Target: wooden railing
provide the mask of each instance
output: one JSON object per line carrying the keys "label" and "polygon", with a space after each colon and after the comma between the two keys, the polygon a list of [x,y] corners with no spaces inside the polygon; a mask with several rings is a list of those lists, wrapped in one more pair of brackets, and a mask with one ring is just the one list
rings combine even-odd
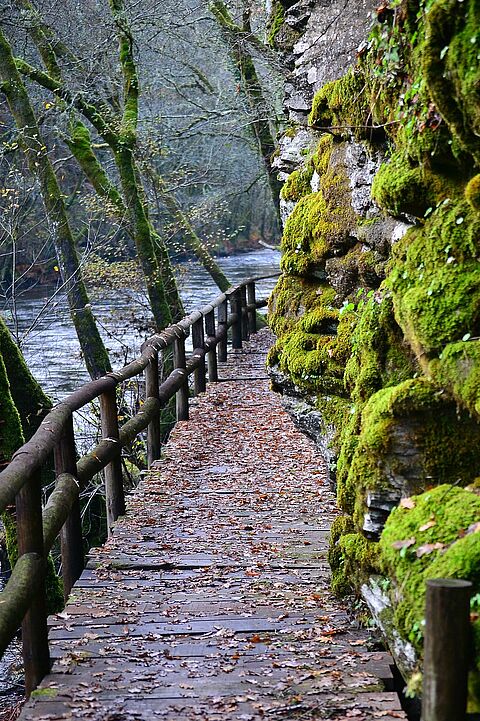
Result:
{"label": "wooden railing", "polygon": [[[244,340],[257,330],[257,309],[266,306],[266,300],[256,301],[255,282],[272,276],[264,276],[248,280],[220,295],[213,302],[150,338],[143,345],[141,355],[123,368],[85,384],[52,409],[43,421],[34,436],[15,453],[9,465],[0,475],[0,513],[15,503],[18,547],[18,560],[0,597],[0,657],[15,636],[21,623],[26,692],[28,696],[50,668],[45,595],[45,561],[56,539],[60,535],[63,584],[66,598],[84,568],[83,540],[79,497],[88,482],[104,468],[107,521],[109,533],[115,520],[126,511],[120,451],[146,428],[148,466],[161,456],[160,412],[176,394],[176,420],[187,420],[189,413],[189,394],[188,377],[194,373],[194,393],[205,391],[207,368],[209,382],[218,381],[217,356],[220,362],[227,361],[227,335],[230,327],[232,348],[241,348]],[[96,398],[100,400],[102,440],[91,452],[77,460],[72,414]],[[145,372],[145,401],[136,415],[119,428],[116,389],[119,384]],[[46,504],[42,507],[41,469],[54,453],[56,484]],[[173,370],[163,383],[159,383],[159,353],[173,346]],[[191,329],[193,352],[187,357],[184,343]]]}

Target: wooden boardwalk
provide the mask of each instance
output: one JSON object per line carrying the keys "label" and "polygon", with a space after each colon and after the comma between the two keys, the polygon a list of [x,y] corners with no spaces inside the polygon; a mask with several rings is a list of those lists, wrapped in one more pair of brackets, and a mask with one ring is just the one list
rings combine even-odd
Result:
{"label": "wooden boardwalk", "polygon": [[326,553],[330,523],[336,511],[325,468],[315,446],[294,427],[276,395],[270,391],[264,368],[264,354],[271,340],[267,331],[261,331],[219,370],[224,382],[208,386],[207,393],[192,402],[191,421],[176,424],[164,456],[129,500],[127,516],[117,522],[114,533],[105,546],[92,552],[88,566],[75,586],[65,612],[50,620],[54,668],[22,711],[21,720],[86,719],[98,721],[162,720],[251,721],[270,719],[406,719],[392,690],[391,660],[387,653],[367,650],[367,634],[354,625],[345,607],[330,594]]}

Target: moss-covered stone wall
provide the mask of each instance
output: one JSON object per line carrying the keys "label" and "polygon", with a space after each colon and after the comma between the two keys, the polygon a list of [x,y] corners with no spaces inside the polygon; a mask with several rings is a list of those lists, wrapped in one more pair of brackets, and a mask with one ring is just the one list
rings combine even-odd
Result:
{"label": "moss-covered stone wall", "polygon": [[[421,659],[425,579],[438,574],[471,579],[480,595],[480,511],[478,478],[480,473],[480,3],[476,0],[389,0],[375,11],[371,32],[359,48],[356,63],[340,78],[323,86],[316,93],[307,123],[316,134],[316,143],[284,185],[283,200],[297,203],[284,226],[282,276],[270,302],[270,323],[278,338],[269,358],[271,367],[289,375],[302,393],[316,396],[317,409],[335,429],[336,483],[341,515],[333,531],[330,557],[335,591],[358,590],[372,573],[385,575],[398,633],[415,647]],[[359,165],[372,168],[369,199],[365,203],[365,185],[358,182]],[[472,682],[471,702],[475,704],[475,686]],[[480,628],[476,655],[480,659]]]}

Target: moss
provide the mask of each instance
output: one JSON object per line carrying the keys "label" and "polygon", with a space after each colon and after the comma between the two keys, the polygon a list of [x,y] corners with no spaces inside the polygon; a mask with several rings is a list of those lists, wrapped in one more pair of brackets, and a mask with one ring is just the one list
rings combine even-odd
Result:
{"label": "moss", "polygon": [[345,375],[345,385],[354,403],[361,404],[380,388],[394,385],[411,377],[417,369],[408,347],[404,343],[401,331],[395,320],[393,308],[393,300],[391,294],[385,291],[381,291],[363,305],[352,338],[352,353],[346,364]]}
{"label": "moss", "polygon": [[8,464],[13,454],[23,444],[23,433],[20,416],[16,408],[12,398],[10,385],[2,355],[0,353],[0,419],[2,430],[0,437],[0,469]]}
{"label": "moss", "polygon": [[382,389],[372,396],[362,411],[360,433],[343,487],[339,486],[339,494],[345,509],[355,514],[355,519],[359,526],[363,526],[366,499],[371,493],[390,488],[392,477],[397,476],[396,484],[401,483],[408,493],[419,493],[430,485],[443,483],[454,477],[460,485],[466,485],[475,478],[476,460],[476,449],[480,440],[480,426],[465,413],[459,413],[456,404],[448,400],[443,392],[425,378],[409,379],[391,388]]}
{"label": "moss", "polygon": [[462,578],[472,581],[475,594],[480,590],[480,533],[467,531],[470,526],[477,523],[480,516],[480,497],[470,491],[449,485],[443,485],[412,498],[413,508],[398,507],[390,515],[380,540],[380,565],[384,573],[394,581],[395,592],[400,598],[396,611],[397,626],[402,636],[410,641],[421,653],[425,595],[425,582],[428,578],[443,577]]}
{"label": "moss", "polygon": [[344,561],[342,552],[339,543],[343,535],[354,532],[354,527],[351,517],[343,515],[336,517],[332,524],[330,532],[328,556],[328,560],[332,573],[332,579],[331,583],[332,589],[337,595],[343,595],[348,592],[349,588],[348,582],[346,582],[344,570]]}
{"label": "moss", "polygon": [[337,595],[343,595],[350,591],[359,592],[362,584],[366,582],[370,575],[378,571],[379,555],[378,544],[367,539],[360,533],[344,532],[334,545],[330,547],[329,558],[333,561],[332,572],[332,590]]}
{"label": "moss", "polygon": [[467,340],[448,344],[443,350],[439,359],[432,360],[427,369],[436,383],[444,385],[459,403],[478,418],[480,414],[480,342],[476,340]]}
{"label": "moss", "polygon": [[337,499],[339,507],[346,513],[353,515],[355,504],[355,488],[351,483],[347,483],[352,463],[359,441],[361,422],[361,411],[358,406],[352,405],[349,414],[340,432],[339,445],[340,448],[337,463]]}
{"label": "moss", "polygon": [[470,205],[473,210],[480,212],[480,174],[477,174],[469,181],[465,189],[465,197],[467,201]]}
{"label": "moss", "polygon": [[320,177],[328,172],[334,146],[332,136],[327,134],[322,134],[311,157],[311,161],[313,168]]}
{"label": "moss", "polygon": [[[3,320],[0,317],[0,352],[8,379],[9,387],[13,403],[20,417],[24,439],[29,440],[38,427],[45,416],[52,406],[50,399],[46,396],[42,389],[29,370],[22,355],[13,340]],[[12,427],[16,445],[15,450],[22,443],[18,443],[18,436],[15,424],[8,420],[8,416],[0,412],[0,418],[5,419],[7,428]]]}
{"label": "moss", "polygon": [[367,127],[371,116],[364,79],[361,72],[352,67],[343,77],[338,80],[328,83],[316,92],[308,119],[309,125],[318,129],[329,130],[335,134],[346,138],[352,133],[358,138],[364,138],[370,136]]}
{"label": "moss", "polygon": [[90,133],[88,129],[82,122],[76,118],[70,124],[70,137],[66,139],[67,144],[89,181],[101,198],[107,201],[107,206],[103,209],[108,211],[113,215],[125,215],[125,207],[118,191],[108,177],[96,156],[93,149]]}
{"label": "moss", "polygon": [[308,311],[320,304],[326,307],[332,307],[335,294],[333,290],[325,285],[320,285],[315,281],[303,278],[298,278],[282,274],[269,300],[268,317],[269,324],[276,335],[280,338],[294,328],[299,319]]}
{"label": "moss", "polygon": [[320,176],[320,190],[301,198],[286,222],[282,242],[283,254],[281,264],[282,270],[287,273],[304,276],[314,273],[323,268],[327,258],[335,255],[343,249],[348,248],[354,243],[351,233],[355,220],[355,215],[350,204],[350,188],[348,179],[343,168],[338,165],[330,168]]}
{"label": "moss", "polygon": [[34,699],[39,699],[54,698],[58,695],[58,689],[54,688],[43,688],[39,689],[37,688],[31,692],[30,696]]}
{"label": "moss", "polygon": [[329,445],[334,451],[337,456],[340,449],[340,442],[341,432],[350,418],[351,406],[349,399],[335,395],[333,396],[319,396],[316,402],[316,408],[320,411],[325,427],[334,430],[334,435],[332,440]]}
{"label": "moss", "polygon": [[311,392],[317,392],[341,394],[343,386],[343,368],[332,363],[330,350],[335,344],[335,335],[329,334],[308,333],[300,328],[291,332],[281,345],[281,352],[279,356],[279,363],[280,369],[288,374],[296,384]]}
{"label": "moss", "polygon": [[439,354],[446,344],[460,340],[467,333],[478,335],[480,319],[480,268],[477,257],[480,232],[480,216],[474,212],[465,200],[446,202],[441,204],[422,227],[409,232],[394,250],[394,265],[387,284],[393,291],[396,319],[419,358]]}
{"label": "moss", "polygon": [[411,161],[402,149],[393,154],[388,163],[383,164],[377,173],[372,186],[372,198],[383,208],[390,211],[395,215],[407,214],[421,218],[425,215],[426,211],[447,198],[452,197],[456,190],[456,182],[448,177],[443,177],[438,173],[434,173],[427,168],[416,164]]}
{"label": "moss", "polygon": [[294,124],[289,124],[287,128],[285,130],[282,136],[288,138],[292,139],[296,137],[298,130],[296,125]]}
{"label": "moss", "polygon": [[314,168],[310,163],[306,168],[293,171],[288,177],[282,188],[281,194],[281,198],[285,200],[297,202],[302,197],[312,192],[312,189],[310,183],[313,173]]}
{"label": "moss", "polygon": [[480,130],[480,75],[478,31],[480,24],[480,6],[473,0],[459,4],[454,0],[436,0],[425,17],[426,35],[423,53],[423,69],[434,100],[441,114],[448,124],[453,136],[463,150],[470,154],[475,160],[476,164],[480,166],[480,145],[478,141]]}
{"label": "moss", "polygon": [[[314,290],[310,297],[308,308],[303,306],[299,314],[297,303],[305,301],[305,296],[298,293],[299,288],[295,280],[285,276],[281,283],[283,290],[277,287],[275,294],[275,312],[270,315],[270,324],[279,337],[268,357],[269,364],[278,363],[281,370],[289,374],[294,382],[310,392],[322,392],[338,395],[343,395],[343,370],[350,350],[348,337],[350,326],[345,318],[339,323],[339,312],[331,305],[336,294],[327,286],[313,286]],[[285,304],[292,315],[285,317],[282,313]],[[284,290],[292,287],[296,288],[297,296]]]}
{"label": "moss", "polygon": [[268,34],[267,35],[267,41],[270,46],[274,47],[276,37],[285,20],[285,9],[281,3],[276,0],[272,3],[272,7],[267,27]]}

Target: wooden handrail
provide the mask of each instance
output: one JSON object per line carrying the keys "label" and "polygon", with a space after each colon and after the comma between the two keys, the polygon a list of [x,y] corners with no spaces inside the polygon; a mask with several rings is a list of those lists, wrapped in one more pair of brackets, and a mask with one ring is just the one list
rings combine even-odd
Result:
{"label": "wooden handrail", "polygon": [[[275,274],[248,279],[218,296],[214,301],[146,340],[138,357],[121,369],[84,384],[51,410],[31,439],[15,453],[9,465],[0,474],[0,513],[15,502],[17,506],[17,533],[19,540],[20,556],[0,597],[0,656],[12,640],[22,619],[26,691],[28,696],[49,669],[49,657],[45,603],[45,560],[59,534],[62,541],[62,571],[66,596],[79,576],[83,565],[83,552],[79,545],[79,495],[90,480],[106,467],[106,495],[108,527],[123,513],[124,504],[119,462],[122,449],[147,428],[147,455],[149,467],[160,455],[160,411],[177,395],[177,421],[188,418],[188,377],[195,372],[195,393],[205,390],[206,359],[208,359],[208,380],[218,380],[217,363],[227,360],[227,331],[232,327],[232,347],[241,349],[243,340],[256,330],[256,311],[267,304],[266,299],[255,300],[255,281],[279,276]],[[97,397],[101,400],[103,438],[95,448],[75,462],[72,415]],[[115,395],[117,385],[146,371],[146,399],[139,412],[119,428]],[[51,456],[55,451],[56,486],[42,510],[40,497],[40,470]],[[159,353],[174,346],[174,369],[160,385],[158,379]],[[193,353],[186,358],[184,341],[193,328]]]}

